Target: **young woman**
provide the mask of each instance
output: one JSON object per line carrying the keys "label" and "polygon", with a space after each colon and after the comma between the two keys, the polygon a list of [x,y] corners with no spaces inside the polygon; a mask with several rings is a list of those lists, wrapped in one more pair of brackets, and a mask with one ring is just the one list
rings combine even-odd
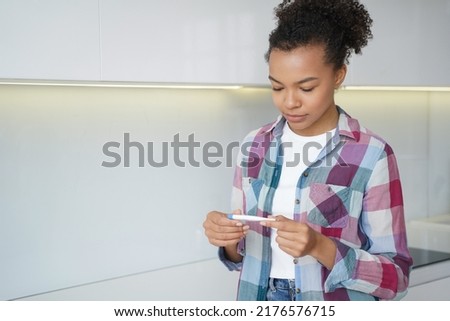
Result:
{"label": "young woman", "polygon": [[209,213],[204,223],[205,233],[211,244],[219,247],[219,256],[229,269],[241,271],[238,293],[238,300],[364,300],[399,299],[406,294],[412,261],[407,247],[401,185],[395,157],[391,147],[382,139],[362,126],[334,103],[334,94],[345,79],[350,53],[360,53],[372,35],[370,29],[372,21],[367,11],[357,0],[296,0],[283,2],[275,9],[279,24],[269,37],[270,46],[266,56],[269,66],[269,77],[273,90],[273,100],[281,115],[277,120],[252,132],[245,138],[242,151],[236,169],[233,190],[233,213],[275,218],[275,221],[243,222],[229,219],[225,213],[214,211]]}

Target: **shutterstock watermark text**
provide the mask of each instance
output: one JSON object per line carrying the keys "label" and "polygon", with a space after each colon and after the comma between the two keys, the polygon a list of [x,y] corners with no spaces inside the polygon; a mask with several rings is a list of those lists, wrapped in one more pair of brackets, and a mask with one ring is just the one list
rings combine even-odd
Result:
{"label": "shutterstock watermark text", "polygon": [[[279,146],[273,141],[269,143],[269,146],[258,146],[258,143],[252,142],[241,143],[237,141],[232,141],[225,144],[215,141],[199,142],[193,133],[183,137],[178,133],[174,135],[172,141],[163,141],[157,142],[149,141],[144,143],[132,140],[130,133],[123,133],[123,141],[110,141],[105,143],[102,148],[103,155],[107,158],[100,165],[107,168],[126,167],[147,167],[162,168],[170,166],[183,167],[204,167],[215,168],[223,166],[228,167],[234,167],[238,153],[241,153],[242,162],[247,162],[242,166],[252,167],[263,161],[270,166],[275,166],[275,163],[267,158],[261,159],[260,154],[261,149],[271,152],[276,152],[268,149],[281,148],[285,150],[292,147],[292,143],[284,143]],[[311,142],[303,145],[301,149],[294,152],[294,157],[286,162],[286,166],[298,166],[300,162],[308,166],[312,166],[315,160],[310,158],[311,151],[316,150],[321,150],[328,147],[322,146],[316,142]],[[332,158],[327,158],[327,166],[331,164]]]}

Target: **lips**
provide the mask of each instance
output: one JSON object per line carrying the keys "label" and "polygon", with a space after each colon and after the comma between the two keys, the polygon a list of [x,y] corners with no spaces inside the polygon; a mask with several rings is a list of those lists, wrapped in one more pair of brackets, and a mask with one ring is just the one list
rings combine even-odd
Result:
{"label": "lips", "polygon": [[306,114],[304,115],[294,115],[284,114],[284,116],[287,120],[289,122],[301,122],[305,120],[307,116]]}

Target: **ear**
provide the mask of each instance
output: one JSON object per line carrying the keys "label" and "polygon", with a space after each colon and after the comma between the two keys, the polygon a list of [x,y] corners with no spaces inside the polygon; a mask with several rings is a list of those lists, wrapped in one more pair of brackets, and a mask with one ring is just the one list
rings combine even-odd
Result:
{"label": "ear", "polygon": [[347,66],[348,65],[344,64],[335,72],[335,89],[337,89],[341,86],[345,79],[347,71]]}

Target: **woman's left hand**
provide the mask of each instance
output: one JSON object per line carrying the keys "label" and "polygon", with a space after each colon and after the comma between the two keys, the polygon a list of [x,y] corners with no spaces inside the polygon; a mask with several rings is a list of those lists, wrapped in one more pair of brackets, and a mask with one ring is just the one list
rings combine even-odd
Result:
{"label": "woman's left hand", "polygon": [[281,249],[288,254],[294,257],[300,257],[311,254],[312,250],[316,247],[317,241],[318,233],[306,224],[297,222],[281,215],[272,217],[277,221],[263,221],[261,224],[268,227],[276,229],[277,234],[276,241]]}
{"label": "woman's left hand", "polygon": [[336,254],[336,245],[332,240],[311,228],[309,225],[292,220],[281,215],[273,216],[277,221],[265,221],[261,222],[262,225],[268,227],[276,229],[276,240],[281,250],[295,258],[309,255],[314,257],[322,264],[329,269],[333,267]]}

